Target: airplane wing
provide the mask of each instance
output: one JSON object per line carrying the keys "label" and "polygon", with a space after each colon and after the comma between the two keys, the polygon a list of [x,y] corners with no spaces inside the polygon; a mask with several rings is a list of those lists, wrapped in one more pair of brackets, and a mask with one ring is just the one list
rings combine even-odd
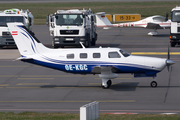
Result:
{"label": "airplane wing", "polygon": [[146,28],[151,29],[162,29],[164,28],[159,25],[160,24],[153,23],[147,23],[147,24]]}

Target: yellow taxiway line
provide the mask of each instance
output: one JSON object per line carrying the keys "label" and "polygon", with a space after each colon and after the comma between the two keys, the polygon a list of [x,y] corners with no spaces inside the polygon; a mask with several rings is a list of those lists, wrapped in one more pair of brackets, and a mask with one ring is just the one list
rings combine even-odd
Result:
{"label": "yellow taxiway line", "polygon": [[[77,101],[71,100],[73,101],[0,101],[0,103],[10,103],[14,102],[19,103],[57,103],[58,102],[67,103],[70,102],[68,103],[72,102],[71,103],[86,102],[93,102],[91,101],[86,100],[88,101],[84,100],[86,101],[80,101],[82,100]],[[135,100],[96,100],[94,101],[101,102],[114,103],[118,103],[131,102],[135,102]]]}
{"label": "yellow taxiway line", "polygon": [[16,85],[50,85],[50,83],[19,83]]}
{"label": "yellow taxiway line", "polygon": [[53,78],[18,78],[18,80],[51,80],[55,78]]}
{"label": "yellow taxiway line", "polygon": [[[132,55],[167,55],[169,53],[165,52],[131,52]],[[180,55],[180,52],[170,52],[170,55]]]}
{"label": "yellow taxiway line", "polygon": [[0,84],[0,86],[9,86],[9,84]]}

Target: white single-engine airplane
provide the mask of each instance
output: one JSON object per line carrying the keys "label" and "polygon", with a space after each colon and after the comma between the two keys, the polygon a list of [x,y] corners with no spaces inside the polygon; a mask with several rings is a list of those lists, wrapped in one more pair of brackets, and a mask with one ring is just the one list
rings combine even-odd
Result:
{"label": "white single-engine airplane", "polygon": [[[119,48],[85,48],[81,42],[82,48],[60,49],[51,49],[46,47],[36,38],[24,27],[22,23],[7,23],[9,29],[15,41],[21,55],[21,57],[17,59],[19,60],[47,67],[55,69],[70,73],[81,74],[99,74],[99,77],[102,78],[102,88],[108,88],[112,85],[111,79],[118,77],[117,73],[129,73],[134,74],[135,77],[156,77],[156,74],[161,71],[167,66],[174,64],[174,61],[170,60],[169,57],[166,59],[151,57],[133,56]],[[156,87],[158,83],[154,81],[150,83],[152,87]]]}
{"label": "white single-engine airplane", "polygon": [[153,32],[149,32],[148,35],[158,35],[157,29],[169,29],[171,25],[171,20],[168,19],[168,15],[167,13],[166,18],[162,16],[159,15],[148,17],[139,21],[133,22],[124,23],[112,24],[111,23],[105,15],[105,12],[98,12],[100,13],[96,13],[96,18],[97,24],[96,22],[97,27],[102,27],[106,28],[111,27],[137,27],[141,28],[154,29],[154,31]]}

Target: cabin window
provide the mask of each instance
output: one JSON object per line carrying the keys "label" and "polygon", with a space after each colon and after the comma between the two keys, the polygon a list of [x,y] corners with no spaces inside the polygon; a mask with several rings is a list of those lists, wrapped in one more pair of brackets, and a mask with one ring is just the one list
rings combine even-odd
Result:
{"label": "cabin window", "polygon": [[118,52],[109,52],[108,55],[109,58],[120,58],[120,56]]}
{"label": "cabin window", "polygon": [[99,53],[93,53],[93,58],[100,58],[101,56],[101,54]]}
{"label": "cabin window", "polygon": [[80,58],[87,58],[87,53],[80,53]]}
{"label": "cabin window", "polygon": [[67,54],[67,59],[73,59],[74,58],[74,54]]}

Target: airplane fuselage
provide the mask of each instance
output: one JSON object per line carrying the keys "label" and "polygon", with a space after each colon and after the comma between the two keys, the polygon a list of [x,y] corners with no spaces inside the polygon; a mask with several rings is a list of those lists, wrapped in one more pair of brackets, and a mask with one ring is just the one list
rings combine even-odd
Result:
{"label": "airplane fuselage", "polygon": [[53,49],[46,53],[42,54],[36,54],[31,57],[34,58],[29,60],[23,59],[23,61],[24,61],[56,69],[66,72],[84,74],[100,74],[101,72],[100,68],[104,67],[113,66],[112,68],[114,73],[140,73],[144,74],[148,76],[154,76],[163,69],[166,65],[166,59],[165,59],[150,57],[134,56],[127,53],[121,49],[117,48],[82,48],[78,49],[59,49],[53,50]]}

